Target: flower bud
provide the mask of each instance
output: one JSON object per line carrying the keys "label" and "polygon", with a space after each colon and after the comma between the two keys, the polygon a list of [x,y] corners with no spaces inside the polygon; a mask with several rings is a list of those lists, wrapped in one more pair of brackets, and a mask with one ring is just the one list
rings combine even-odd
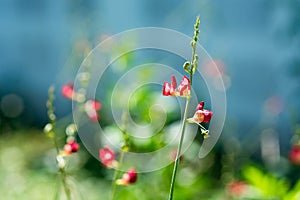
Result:
{"label": "flower bud", "polygon": [[196,110],[196,111],[201,110],[205,109],[204,108],[204,101],[202,101],[197,105]]}
{"label": "flower bud", "polygon": [[49,123],[45,125],[44,129],[44,133],[47,133],[53,130],[53,125]]}
{"label": "flower bud", "polygon": [[77,129],[75,124],[73,123],[72,123],[67,126],[65,131],[68,136],[72,136],[76,133]]}
{"label": "flower bud", "polygon": [[64,169],[66,165],[66,163],[65,158],[61,155],[59,155],[56,157],[57,165],[60,169]]}
{"label": "flower bud", "polygon": [[70,155],[70,154],[78,152],[78,151],[80,147],[80,145],[74,140],[69,140],[67,144],[65,144],[64,149],[64,153],[68,155]]}

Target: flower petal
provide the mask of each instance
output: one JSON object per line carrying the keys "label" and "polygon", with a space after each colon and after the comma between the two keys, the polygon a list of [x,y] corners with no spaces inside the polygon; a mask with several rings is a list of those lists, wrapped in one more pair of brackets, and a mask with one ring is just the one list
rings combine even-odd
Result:
{"label": "flower petal", "polygon": [[165,83],[164,81],[163,90],[162,92],[164,96],[170,96],[170,93],[171,87],[170,83],[166,82]]}
{"label": "flower petal", "polygon": [[203,110],[204,106],[204,101],[203,101],[199,102],[199,103],[196,108],[196,111],[201,110]]}
{"label": "flower petal", "polygon": [[172,88],[175,90],[177,88],[177,84],[175,76],[171,76],[171,80]]}
{"label": "flower petal", "polygon": [[213,114],[211,111],[207,110],[203,110],[203,113],[204,117],[203,122],[209,122],[210,121]]}
{"label": "flower petal", "polygon": [[178,90],[180,96],[185,96],[185,97],[190,95],[190,82],[187,76],[184,76],[181,81],[179,86],[177,90]]}

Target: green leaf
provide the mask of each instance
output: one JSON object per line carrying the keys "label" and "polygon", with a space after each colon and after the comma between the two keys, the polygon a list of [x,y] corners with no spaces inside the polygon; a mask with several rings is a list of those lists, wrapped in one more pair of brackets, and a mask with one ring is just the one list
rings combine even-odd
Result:
{"label": "green leaf", "polygon": [[285,195],[283,199],[286,200],[299,200],[300,196],[300,180],[298,180],[298,181],[292,189]]}
{"label": "green leaf", "polygon": [[263,197],[284,197],[287,193],[289,189],[289,185],[287,181],[285,179],[281,179],[277,178],[271,174],[262,172],[261,170],[253,166],[248,166],[243,170],[243,174],[247,181],[253,186],[258,189],[262,192]]}

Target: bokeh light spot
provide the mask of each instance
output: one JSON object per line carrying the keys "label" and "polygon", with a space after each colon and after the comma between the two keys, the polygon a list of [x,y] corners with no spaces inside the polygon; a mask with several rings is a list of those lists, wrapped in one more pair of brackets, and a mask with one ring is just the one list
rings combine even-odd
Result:
{"label": "bokeh light spot", "polygon": [[0,107],[1,106],[2,113],[7,117],[13,118],[17,117],[23,112],[24,108],[24,104],[22,98],[15,94],[9,94],[5,96],[1,99]]}

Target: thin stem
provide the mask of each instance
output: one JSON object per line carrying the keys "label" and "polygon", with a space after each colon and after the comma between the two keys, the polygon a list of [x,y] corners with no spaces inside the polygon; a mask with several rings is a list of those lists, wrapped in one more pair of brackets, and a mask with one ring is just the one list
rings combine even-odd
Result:
{"label": "thin stem", "polygon": [[67,199],[67,200],[71,200],[71,191],[69,187],[68,188],[67,177],[65,170],[61,169],[60,171],[61,175],[64,188]]}
{"label": "thin stem", "polygon": [[179,163],[180,158],[180,154],[183,142],[185,130],[187,115],[189,104],[190,98],[187,98],[186,103],[185,110],[184,114],[183,121],[181,129],[181,133],[180,140],[178,146],[175,162],[174,166],[173,171],[171,182],[170,190],[169,195],[169,200],[171,200],[173,199],[173,195],[175,183],[176,176]]}
{"label": "thin stem", "polygon": [[[184,138],[186,124],[187,122],[187,117],[190,99],[190,96],[187,96],[186,100],[186,104],[184,113],[182,125],[181,130],[180,140],[178,146],[175,162],[173,170],[169,195],[169,200],[173,200],[173,196],[175,184],[176,176],[179,164],[180,159],[180,155]],[[191,40],[192,54],[191,67],[189,72],[190,88],[192,88],[193,79],[193,75],[195,71],[197,68],[198,57],[196,53],[196,44],[198,39],[199,29],[198,29],[200,22],[200,17],[198,16],[196,20],[196,22],[194,26],[194,36],[192,42]]]}
{"label": "thin stem", "polygon": [[[67,182],[66,178],[67,180],[67,175],[64,169],[62,167],[59,171],[59,172],[61,176],[62,181],[66,196],[67,196],[67,200],[71,200],[71,190],[68,186]],[[56,137],[53,138],[54,143],[57,153],[58,156],[59,154],[59,150],[57,142]]]}
{"label": "thin stem", "polygon": [[53,142],[56,150],[57,156],[59,153],[59,149],[56,137],[56,134],[53,138]]}
{"label": "thin stem", "polygon": [[204,126],[197,122],[193,122],[195,123],[199,126],[200,126],[201,129],[205,131],[206,130],[207,130]]}
{"label": "thin stem", "polygon": [[129,137],[126,131],[127,131],[127,123],[128,119],[127,118],[127,114],[125,111],[122,116],[123,123],[123,127],[121,129],[123,135],[124,143],[124,144],[121,150],[120,155],[119,162],[117,169],[115,170],[113,179],[112,186],[111,200],[114,200],[116,192],[116,190],[117,186],[116,181],[119,175],[122,165],[124,157],[125,150],[126,151],[128,151],[129,147]]}
{"label": "thin stem", "polygon": [[114,200],[116,192],[117,185],[116,182],[117,178],[119,175],[120,171],[124,156],[124,152],[125,151],[121,150],[119,162],[118,168],[115,170],[112,184],[112,187],[111,200]]}

